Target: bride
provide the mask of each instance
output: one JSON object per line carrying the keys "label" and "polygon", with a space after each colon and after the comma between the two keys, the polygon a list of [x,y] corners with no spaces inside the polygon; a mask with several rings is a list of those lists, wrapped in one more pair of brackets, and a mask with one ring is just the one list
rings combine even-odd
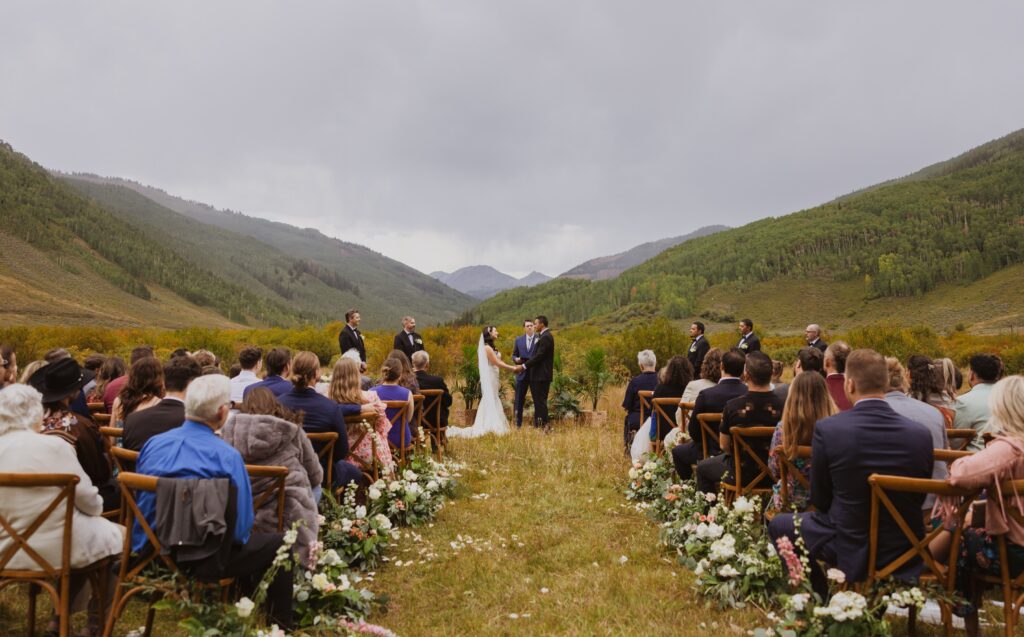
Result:
{"label": "bride", "polygon": [[499,331],[493,326],[488,326],[483,329],[478,346],[478,360],[481,394],[479,407],[472,428],[447,427],[447,435],[451,437],[474,438],[490,433],[504,435],[510,431],[500,396],[499,368],[515,371],[516,367],[503,362],[494,345]]}

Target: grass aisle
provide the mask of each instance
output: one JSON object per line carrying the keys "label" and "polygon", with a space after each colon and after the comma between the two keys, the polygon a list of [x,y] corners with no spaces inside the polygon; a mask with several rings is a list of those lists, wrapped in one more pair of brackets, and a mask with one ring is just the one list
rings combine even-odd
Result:
{"label": "grass aisle", "polygon": [[436,524],[406,533],[388,565],[380,571],[373,589],[392,595],[388,614],[374,619],[405,637],[432,635],[557,635],[686,634],[718,629],[722,633],[741,634],[757,625],[758,615],[752,611],[715,612],[706,610],[690,591],[691,574],[657,543],[657,526],[626,505],[622,492],[628,467],[621,450],[620,433],[610,425],[602,428],[571,427],[548,436],[525,429],[504,437],[452,441],[451,457],[467,465],[462,480],[467,492],[441,512]]}

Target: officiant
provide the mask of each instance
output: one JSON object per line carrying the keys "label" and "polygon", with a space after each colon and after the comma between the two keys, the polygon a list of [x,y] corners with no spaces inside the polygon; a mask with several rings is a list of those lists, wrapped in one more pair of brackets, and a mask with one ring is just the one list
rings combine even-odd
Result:
{"label": "officiant", "polygon": [[414,318],[410,316],[402,318],[403,330],[394,336],[393,349],[402,350],[411,361],[413,353],[425,350],[423,339],[419,334],[415,332],[416,322]]}

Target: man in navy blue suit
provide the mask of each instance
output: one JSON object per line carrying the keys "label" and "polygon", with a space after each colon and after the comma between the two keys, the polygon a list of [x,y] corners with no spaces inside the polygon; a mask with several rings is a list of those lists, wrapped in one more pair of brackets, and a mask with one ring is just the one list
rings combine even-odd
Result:
{"label": "man in navy blue suit", "polygon": [[[814,427],[809,502],[816,508],[813,512],[777,515],[768,526],[773,541],[785,535],[795,541],[794,515],[800,516],[800,532],[811,559],[812,583],[819,592],[827,590],[827,583],[817,564],[818,559],[844,572],[848,582],[862,581],[867,575],[871,494],[867,478],[874,473],[915,478],[930,478],[933,464],[932,436],[926,427],[896,413],[884,399],[888,383],[886,363],[883,356],[873,350],[861,349],[850,353],[846,366],[845,391],[854,405],[851,410],[820,420]],[[884,565],[910,549],[908,541],[890,515],[883,511],[879,519],[877,564]],[[919,538],[924,533],[921,509],[925,494],[897,494],[891,496],[895,506]],[[921,566],[919,560],[914,560],[899,575],[909,575]]]}
{"label": "man in navy blue suit", "polygon": [[[532,319],[525,319],[523,325],[525,333],[515,339],[512,356],[514,364],[518,364],[532,356],[535,338],[534,331],[534,323]],[[529,382],[526,372],[522,371],[515,375],[515,387],[514,410],[516,427],[521,429],[526,394],[529,389]]]}

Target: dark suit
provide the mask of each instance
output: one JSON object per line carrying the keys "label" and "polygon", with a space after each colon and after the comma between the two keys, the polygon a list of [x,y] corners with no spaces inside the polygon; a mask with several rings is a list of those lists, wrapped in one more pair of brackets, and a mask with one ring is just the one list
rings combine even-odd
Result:
{"label": "dark suit", "polygon": [[364,340],[358,329],[354,329],[350,326],[346,324],[339,335],[339,346],[342,354],[352,349],[356,349],[359,353],[361,361],[364,363],[366,362],[366,353]]}
{"label": "dark suit", "polygon": [[814,347],[821,351],[823,355],[829,345],[819,338],[817,338],[812,342],[808,343],[809,346]]}
{"label": "dark suit", "polygon": [[135,411],[125,419],[122,446],[127,449],[134,451],[141,451],[142,447],[150,438],[181,426],[185,421],[184,405],[182,401],[171,398],[165,398],[154,406],[140,411]]}
{"label": "dark suit", "polygon": [[424,350],[423,339],[417,332],[411,332],[412,341],[410,341],[410,334],[403,330],[394,336],[393,348],[403,351],[410,360],[414,352]]}
{"label": "dark suit", "polygon": [[442,426],[447,426],[452,399],[449,389],[444,380],[441,376],[432,375],[422,370],[414,372],[420,388],[434,390],[439,389],[444,391],[441,401],[441,422]]}
{"label": "dark suit", "polygon": [[[884,400],[869,399],[857,403],[851,410],[819,421],[813,430],[810,502],[817,511],[800,514],[802,535],[813,565],[818,558],[843,570],[849,582],[862,581],[866,575],[869,548],[870,490],[867,478],[874,473],[926,479],[931,477],[933,458],[932,436],[927,427],[898,414]],[[879,519],[879,540],[877,564],[884,565],[911,548],[906,539],[889,515],[883,513]],[[890,494],[893,503],[918,537],[924,534],[921,510],[925,494]],[[769,533],[773,539],[786,535],[793,537],[793,514],[779,514],[770,522]],[[921,565],[915,559],[905,573]],[[819,588],[824,582],[819,571],[816,584]]]}
{"label": "dark suit", "polygon": [[245,388],[243,392],[243,398],[248,396],[251,391],[261,387],[270,390],[276,397],[291,391],[293,387],[292,383],[278,375],[269,375],[264,379]]}
{"label": "dark suit", "polygon": [[[721,379],[716,386],[707,388],[699,393],[695,401],[688,425],[688,430],[691,440],[684,444],[676,446],[672,451],[673,462],[677,473],[682,480],[688,480],[692,475],[692,465],[703,458],[703,448],[701,442],[701,428],[697,417],[703,413],[722,413],[727,402],[732,399],[747,393],[747,386],[738,378],[728,377]],[[715,455],[721,452],[716,438],[709,442],[709,455]]]}
{"label": "dark suit", "polygon": [[[515,375],[515,386],[514,411],[516,426],[521,428],[526,395],[529,385],[528,373],[524,371]],[[528,348],[528,337],[524,334],[515,339],[512,355],[514,363],[518,363],[522,360],[528,359],[532,354],[534,346],[538,337],[536,335],[531,338]]]}
{"label": "dark suit", "polygon": [[[361,485],[364,481],[362,473],[355,465],[345,460],[350,452],[345,416],[360,413],[362,406],[344,403],[340,404],[318,393],[312,388],[293,387],[292,391],[279,395],[278,400],[281,404],[292,411],[304,413],[302,428],[308,433],[337,432],[339,436],[334,449],[335,460],[333,482],[335,488],[346,485],[351,481]],[[320,462],[326,472],[326,457]]]}
{"label": "dark suit", "polygon": [[705,336],[701,333],[691,344],[688,351],[687,357],[693,368],[694,372],[694,378],[700,378],[701,368],[705,357],[710,348],[710,344]]}
{"label": "dark suit", "polygon": [[535,426],[547,426],[549,418],[547,403],[548,395],[553,377],[553,366],[555,347],[554,337],[548,329],[535,338],[532,355],[523,362],[526,368],[531,397],[534,403],[535,415]]}
{"label": "dark suit", "polygon": [[741,339],[736,346],[746,354],[757,351],[761,351],[761,347],[760,340],[754,332],[751,332]]}
{"label": "dark suit", "polygon": [[631,433],[639,430],[642,425],[640,418],[640,391],[654,391],[658,385],[658,372],[643,372],[630,380],[626,390],[622,406],[626,413],[624,421],[624,442],[628,450],[632,440]]}

